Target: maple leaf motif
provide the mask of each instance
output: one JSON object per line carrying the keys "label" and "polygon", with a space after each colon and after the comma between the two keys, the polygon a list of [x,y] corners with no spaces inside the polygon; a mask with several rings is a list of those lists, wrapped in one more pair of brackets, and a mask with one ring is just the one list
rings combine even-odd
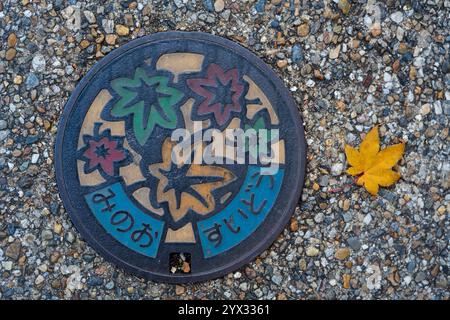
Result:
{"label": "maple leaf motif", "polygon": [[[246,131],[250,129],[254,129],[256,134],[257,134],[260,129],[267,129],[267,134],[266,139],[268,144],[278,139],[278,133],[275,131],[272,132],[271,130],[266,128],[265,122],[263,117],[259,117],[256,121],[253,126],[247,124],[244,126],[244,130]],[[264,147],[259,145],[260,141],[258,139],[256,144],[252,144],[250,143],[250,139],[246,139],[244,140],[245,146],[245,151],[248,151],[252,159],[258,159],[259,153],[259,152],[263,152],[260,150],[266,150],[262,148]],[[270,149],[270,144],[269,147]]]}
{"label": "maple leaf motif", "polygon": [[361,186],[363,185],[370,194],[374,195],[378,195],[379,186],[386,187],[391,185],[398,181],[400,174],[391,168],[401,159],[404,152],[405,143],[401,143],[389,146],[380,151],[380,147],[378,131],[378,125],[370,130],[361,144],[358,150],[346,144],[345,151],[348,163],[352,166],[346,172],[353,176],[358,176],[356,183]]}
{"label": "maple leaf motif", "polygon": [[188,79],[187,82],[188,86],[196,93],[204,98],[198,107],[197,113],[200,115],[213,114],[215,119],[219,126],[226,124],[231,117],[231,112],[240,112],[242,107],[239,101],[244,91],[244,86],[239,83],[239,78],[238,71],[236,68],[225,71],[219,66],[215,64],[209,64],[207,71],[207,77],[198,79]]}
{"label": "maple leaf motif", "polygon": [[140,145],[144,145],[152,133],[156,125],[169,129],[175,129],[177,125],[177,116],[174,105],[180,101],[183,96],[182,92],[172,87],[168,86],[169,78],[165,76],[157,76],[149,77],[143,68],[137,68],[133,78],[119,78],[112,81],[110,86],[117,92],[120,97],[119,101],[112,107],[111,112],[112,116],[117,117],[132,117],[133,131],[137,140]]}
{"label": "maple leaf motif", "polygon": [[80,158],[85,161],[85,172],[88,173],[98,169],[110,176],[114,176],[116,169],[122,165],[124,165],[127,159],[127,153],[123,146],[124,137],[114,136],[111,135],[110,129],[105,130],[99,135],[98,130],[99,126],[96,126],[94,136],[86,135],[83,138],[85,145],[80,151]]}
{"label": "maple leaf motif", "polygon": [[[213,211],[216,205],[212,192],[216,189],[224,187],[236,179],[234,174],[230,171],[222,167],[216,166],[184,163],[176,164],[172,161],[172,150],[176,144],[167,137],[162,146],[162,162],[149,165],[149,171],[151,175],[158,179],[157,192],[157,203],[168,203],[169,211],[175,221],[180,220],[191,210],[200,215],[204,215]],[[202,152],[198,149],[194,149],[194,152]]]}

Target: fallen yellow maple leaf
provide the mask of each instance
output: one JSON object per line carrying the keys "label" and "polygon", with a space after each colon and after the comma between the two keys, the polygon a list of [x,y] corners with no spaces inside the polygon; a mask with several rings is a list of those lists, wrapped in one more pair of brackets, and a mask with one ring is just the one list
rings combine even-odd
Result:
{"label": "fallen yellow maple leaf", "polygon": [[386,187],[392,185],[400,178],[400,174],[391,169],[401,158],[404,152],[405,143],[401,143],[389,146],[380,151],[380,147],[378,130],[378,126],[374,126],[368,133],[360,145],[359,150],[345,144],[345,152],[348,162],[351,166],[346,172],[353,176],[358,176],[356,183],[361,186],[363,185],[370,194],[374,195],[378,195],[379,186]]}

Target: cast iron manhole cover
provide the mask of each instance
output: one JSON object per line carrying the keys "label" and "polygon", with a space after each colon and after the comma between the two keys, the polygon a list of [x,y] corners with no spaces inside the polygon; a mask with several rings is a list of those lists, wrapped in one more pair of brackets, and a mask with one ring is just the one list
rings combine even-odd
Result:
{"label": "cast iron manhole cover", "polygon": [[273,242],[289,220],[299,199],[305,172],[305,146],[303,129],[296,106],[288,91],[273,71],[248,50],[228,40],[207,34],[192,32],[167,32],[137,39],[112,52],[94,66],[80,82],[66,105],[59,126],[55,153],[57,180],[64,205],[76,227],[89,244],[109,260],[135,274],[159,281],[174,282],[188,282],[206,280],[231,272],[253,259]]}

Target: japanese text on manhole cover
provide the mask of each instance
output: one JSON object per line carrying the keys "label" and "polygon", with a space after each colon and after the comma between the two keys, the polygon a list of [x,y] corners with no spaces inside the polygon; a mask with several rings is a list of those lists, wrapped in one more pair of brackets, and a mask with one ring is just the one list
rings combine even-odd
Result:
{"label": "japanese text on manhole cover", "polygon": [[134,274],[158,281],[177,282],[199,281],[217,277],[237,269],[254,258],[270,245],[284,228],[299,200],[305,172],[305,146],[303,129],[296,106],[288,91],[272,70],[246,49],[228,40],[207,34],[191,32],[167,32],[137,39],[114,51],[95,65],[80,82],[66,106],[59,126],[55,153],[58,186],[66,209],[83,238],[106,258]]}

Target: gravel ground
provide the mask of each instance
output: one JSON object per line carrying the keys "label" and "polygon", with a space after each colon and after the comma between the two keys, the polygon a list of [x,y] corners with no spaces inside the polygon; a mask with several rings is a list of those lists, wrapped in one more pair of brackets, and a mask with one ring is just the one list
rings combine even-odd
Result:
{"label": "gravel ground", "polygon": [[[203,0],[145,1],[5,0],[0,5],[0,299],[133,299],[214,298],[257,299],[449,299],[449,195],[450,35],[450,0],[324,1]],[[156,32],[175,29],[205,31],[231,39],[250,49],[276,70],[296,100],[305,123],[308,146],[308,172],[302,200],[290,224],[275,243],[254,262],[221,279],[187,286],[156,284],[127,274],[107,262],[86,244],[74,228],[58,196],[53,167],[53,147],[58,120],[64,105],[78,81],[97,60],[131,39]],[[403,140],[407,142],[405,156],[398,166],[403,178],[394,186],[382,190],[377,198],[371,196],[345,173],[344,141],[357,147],[364,135],[374,124],[380,124],[382,146]]]}

